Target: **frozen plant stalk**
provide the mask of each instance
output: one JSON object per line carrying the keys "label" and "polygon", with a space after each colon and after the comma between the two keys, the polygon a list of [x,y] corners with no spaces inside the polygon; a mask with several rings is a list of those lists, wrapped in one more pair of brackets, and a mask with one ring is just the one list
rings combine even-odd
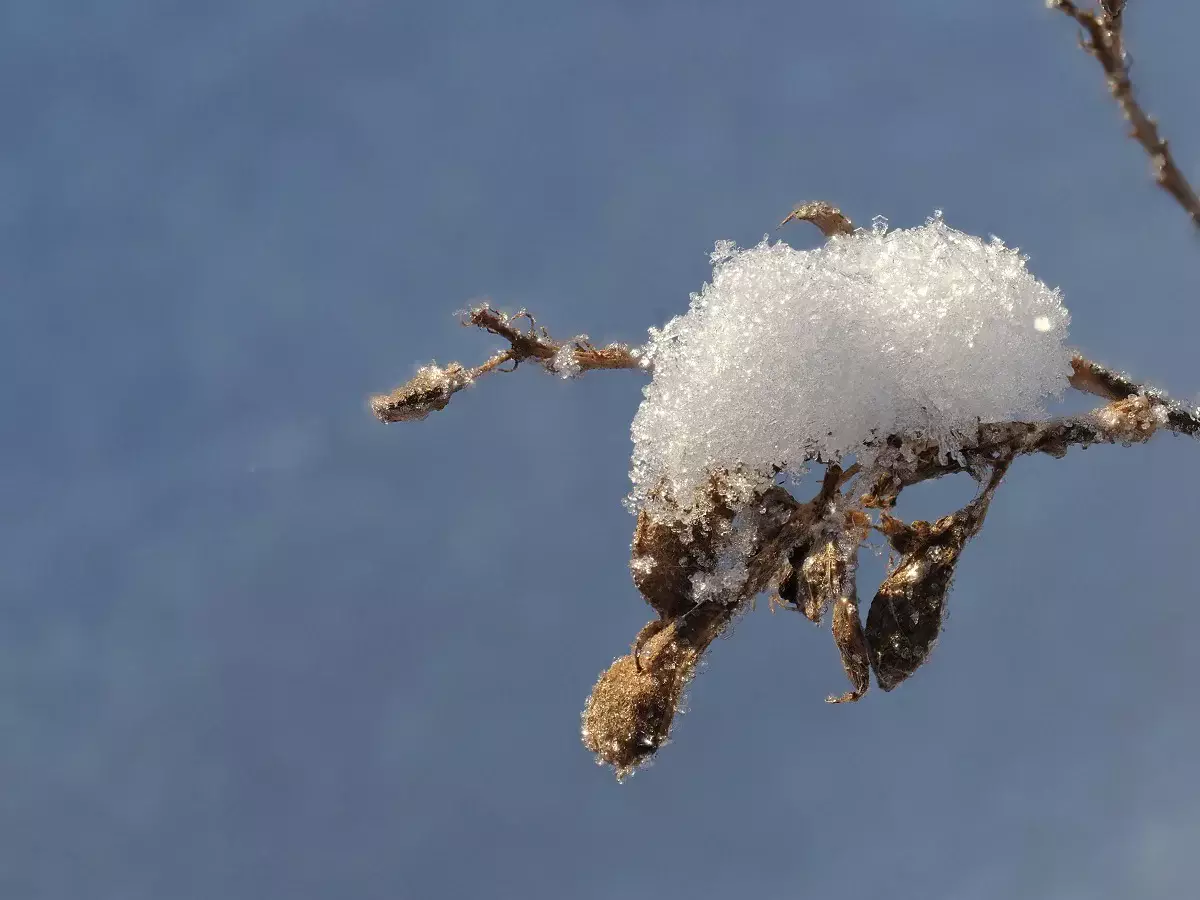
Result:
{"label": "frozen plant stalk", "polygon": [[[950,584],[966,544],[979,532],[992,497],[1015,458],[1035,452],[1061,457],[1074,445],[1144,442],[1161,430],[1200,436],[1200,413],[1066,349],[1068,315],[1057,292],[1035,279],[1016,250],[950,229],[937,214],[918,228],[889,231],[884,221],[859,231],[829,203],[799,206],[789,218],[814,222],[827,236],[826,246],[808,252],[765,241],[744,251],[727,242],[717,244],[712,281],[692,296],[689,312],[652,331],[647,347],[593,346],[584,336],[557,342],[524,311],[510,317],[484,304],[469,311],[464,322],[501,337],[509,345],[477,367],[427,365],[407,384],[371,402],[383,422],[420,420],[486,375],[528,362],[562,378],[617,367],[653,374],[633,423],[632,490],[626,502],[637,518],[629,562],[634,583],[656,615],[599,679],[583,714],[583,743],[623,778],[666,743],[685,691],[709,645],[765,590],[776,589],[774,601],[820,624],[828,610],[850,688],[829,702],[857,701],[868,689],[872,671],[881,689],[892,690],[924,664],[942,629]],[[964,470],[984,485],[973,503],[936,521],[907,523],[888,514],[905,487]],[[900,558],[876,593],[863,626],[857,595],[857,553],[872,529],[885,534]],[[1046,420],[1043,404],[1069,386],[1110,402],[1086,415]],[[814,464],[825,466],[821,489],[806,503],[775,483],[781,475],[797,477]]]}

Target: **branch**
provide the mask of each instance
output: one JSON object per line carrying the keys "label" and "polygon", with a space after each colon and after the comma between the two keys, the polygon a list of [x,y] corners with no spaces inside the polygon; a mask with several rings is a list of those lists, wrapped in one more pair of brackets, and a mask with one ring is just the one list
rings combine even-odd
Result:
{"label": "branch", "polygon": [[1081,42],[1082,48],[1096,59],[1104,70],[1109,89],[1132,128],[1130,136],[1139,142],[1150,158],[1156,183],[1173,197],[1190,217],[1196,226],[1200,228],[1200,200],[1176,165],[1166,140],[1159,134],[1155,120],[1144,111],[1135,99],[1123,42],[1123,16],[1126,0],[1102,0],[1100,11],[1082,10],[1071,0],[1048,0],[1047,7],[1059,10],[1076,21],[1086,32]]}
{"label": "branch", "polygon": [[1114,372],[1077,354],[1072,360],[1073,375],[1069,379],[1071,385],[1081,391],[1112,400],[1124,400],[1134,396],[1145,397],[1152,405],[1163,410],[1166,416],[1166,427],[1173,432],[1193,437],[1200,437],[1200,409],[1195,408],[1189,409],[1159,390],[1135,382],[1125,375]]}
{"label": "branch", "polygon": [[[583,743],[622,778],[655,754],[668,738],[685,690],[708,647],[764,589],[776,582],[781,603],[819,622],[821,613],[800,604],[797,576],[808,581],[826,571],[822,607],[836,598],[834,634],[854,690],[829,699],[835,703],[859,699],[869,682],[868,655],[882,689],[891,690],[924,662],[941,629],[946,594],[962,547],[978,532],[992,495],[1015,457],[1039,452],[1059,457],[1076,444],[1145,442],[1159,429],[1175,430],[1168,420],[1172,402],[1077,356],[1075,368],[1081,389],[1120,397],[1086,415],[1044,421],[980,424],[975,440],[955,458],[943,460],[940,447],[913,437],[893,436],[867,473],[829,463],[818,495],[804,504],[776,485],[736,508],[722,498],[720,478],[714,478],[710,513],[699,523],[654,518],[642,510],[632,546],[634,583],[659,616],[640,631],[630,653],[615,660],[596,682],[583,716]],[[842,486],[857,476],[871,480],[871,491],[860,498],[862,507],[891,508],[904,487],[960,471],[989,474],[985,491],[963,510],[934,522],[903,523],[883,513],[877,525],[863,511],[843,502]],[[865,634],[859,620],[852,576],[856,551],[871,526],[883,532],[905,556],[875,596]],[[744,560],[743,574],[714,596],[697,598],[693,585],[723,565],[720,545],[736,518],[755,539]],[[908,612],[898,619],[895,607]]]}
{"label": "branch", "polygon": [[[508,349],[494,355],[483,364],[469,369],[456,362],[441,367],[434,364],[421,368],[413,379],[389,393],[375,396],[369,401],[372,412],[384,423],[421,420],[431,412],[445,408],[452,395],[472,384],[478,378],[494,371],[511,372],[523,361],[535,362],[551,373],[572,377],[588,371],[607,369],[637,369],[649,371],[648,361],[626,345],[614,343],[598,349],[583,335],[564,342],[552,340],[545,328],[538,327],[532,315],[523,310],[511,317],[484,304],[468,311],[462,324],[475,326],[504,338],[511,345]],[[528,319],[528,329],[522,329],[513,324],[523,318]],[[511,361],[513,369],[500,368]]]}
{"label": "branch", "polygon": [[[861,499],[865,507],[886,509],[894,506],[903,488],[958,472],[976,473],[1002,460],[1041,452],[1060,459],[1074,446],[1085,447],[1095,444],[1129,444],[1147,442],[1159,429],[1199,437],[1197,414],[1154,394],[1133,392],[1087,414],[1035,422],[981,423],[974,442],[962,448],[958,458],[943,459],[939,445],[895,436],[889,438],[889,445],[894,451],[871,476],[867,491]],[[901,453],[907,440],[908,454]]]}

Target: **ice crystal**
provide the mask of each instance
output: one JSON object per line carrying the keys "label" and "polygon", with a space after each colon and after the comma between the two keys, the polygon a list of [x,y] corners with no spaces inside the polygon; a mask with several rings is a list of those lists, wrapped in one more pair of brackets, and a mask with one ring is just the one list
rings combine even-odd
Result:
{"label": "ice crystal", "polygon": [[576,350],[586,345],[588,337],[585,333],[564,342],[547,366],[547,370],[564,379],[576,378],[581,372],[582,368],[577,359]]}

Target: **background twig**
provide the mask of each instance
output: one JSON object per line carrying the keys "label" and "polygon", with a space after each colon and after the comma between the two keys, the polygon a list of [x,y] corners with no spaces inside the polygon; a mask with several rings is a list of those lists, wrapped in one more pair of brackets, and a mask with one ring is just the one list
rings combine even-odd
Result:
{"label": "background twig", "polygon": [[1156,121],[1142,109],[1135,98],[1123,41],[1123,14],[1126,5],[1125,0],[1104,0],[1099,11],[1082,9],[1070,0],[1049,0],[1048,7],[1059,10],[1076,21],[1086,31],[1080,45],[1099,62],[1105,73],[1109,89],[1132,128],[1130,136],[1139,142],[1150,157],[1156,183],[1173,197],[1191,218],[1196,227],[1200,227],[1200,199],[1176,165],[1166,140],[1159,134]]}

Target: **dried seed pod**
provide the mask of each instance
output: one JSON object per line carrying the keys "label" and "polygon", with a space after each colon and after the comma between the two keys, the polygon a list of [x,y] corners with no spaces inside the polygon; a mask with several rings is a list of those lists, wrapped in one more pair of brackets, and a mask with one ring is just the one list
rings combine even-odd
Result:
{"label": "dried seed pod", "polygon": [[778,577],[777,600],[783,606],[804,612],[805,604],[803,598],[801,571],[805,560],[809,554],[813,543],[810,538],[796,545],[788,552],[787,559],[780,567]]}
{"label": "dried seed pod", "polygon": [[691,604],[690,596],[692,589],[691,577],[707,559],[704,546],[696,541],[684,542],[679,524],[657,520],[644,510],[639,513],[633,539],[630,567],[635,585],[646,601],[663,619],[668,620],[684,613]]}
{"label": "dried seed pod", "polygon": [[717,560],[718,545],[724,528],[735,518],[736,511],[725,496],[725,486],[723,478],[715,474],[710,482],[709,490],[702,499],[705,515],[665,518],[645,510],[639,512],[632,541],[630,567],[635,585],[651,607],[666,621],[683,614],[692,606],[693,576],[712,569]]}
{"label": "dried seed pod", "polygon": [[1096,418],[1107,436],[1113,440],[1128,444],[1145,442],[1160,428],[1166,425],[1168,420],[1167,411],[1161,403],[1154,403],[1150,397],[1139,394],[1109,404],[1097,412]]}
{"label": "dried seed pod", "polygon": [[802,580],[807,592],[805,613],[813,622],[819,622],[825,610],[833,606],[833,634],[846,674],[852,685],[852,690],[839,696],[827,697],[828,702],[849,702],[858,700],[869,688],[869,652],[858,609],[856,582],[858,546],[865,537],[870,520],[862,513],[854,511],[846,515],[842,530],[816,553],[809,556],[802,568]]}
{"label": "dried seed pod", "polygon": [[847,574],[847,561],[836,540],[830,540],[818,551],[808,556],[800,570],[800,581],[804,588],[804,615],[811,621],[819,624],[831,602],[843,594],[843,587]]}
{"label": "dried seed pod", "polygon": [[371,407],[373,412],[381,421],[389,423],[422,420],[432,412],[445,408],[454,393],[471,383],[473,375],[460,364],[454,361],[443,368],[433,364],[421,368],[413,378],[387,395],[379,395],[372,398]]}
{"label": "dried seed pod", "polygon": [[840,597],[834,605],[832,629],[835,640],[840,652],[844,670],[852,685],[852,690],[837,696],[828,697],[827,702],[835,703],[854,702],[861,698],[869,688],[870,659],[869,648],[860,617],[856,596]]}
{"label": "dried seed pod", "polygon": [[799,567],[800,583],[804,589],[804,615],[818,625],[829,605],[842,597],[854,597],[858,547],[870,532],[871,518],[861,511],[852,509],[841,515],[841,523],[814,553],[808,545],[793,551],[793,559],[797,551],[806,553]]}
{"label": "dried seed pod", "polygon": [[693,674],[699,654],[692,648],[676,643],[668,646],[652,665],[637,666],[632,656],[621,657],[603,674],[595,686],[584,710],[582,734],[584,745],[597,755],[598,761],[615,767],[618,778],[622,779],[655,753],[667,739],[684,687]]}
{"label": "dried seed pod", "polygon": [[866,508],[887,509],[894,507],[903,486],[901,479],[891,472],[881,472],[875,477],[868,490],[860,499],[861,504]]}
{"label": "dried seed pod", "polygon": [[685,689],[706,649],[737,612],[732,606],[709,604],[695,613],[667,624],[646,640],[643,660],[639,666],[632,655],[620,657],[602,674],[593,689],[582,716],[582,739],[586,747],[596,754],[598,762],[612,765],[621,780],[651,757],[666,741]]}
{"label": "dried seed pod", "polygon": [[780,604],[789,607],[798,607],[799,577],[797,570],[790,562],[785,562],[781,568],[777,592],[777,599]]}
{"label": "dried seed pod", "polygon": [[890,691],[914,672],[926,659],[940,633],[944,617],[945,600],[958,552],[941,547],[930,547],[907,556],[879,588],[868,613],[866,635],[871,651],[871,663],[881,690]]}
{"label": "dried seed pod", "polygon": [[884,581],[873,600],[867,618],[866,639],[870,649],[870,661],[881,690],[890,691],[916,671],[926,660],[940,633],[944,620],[946,599],[956,565],[966,544],[982,525],[990,500],[1010,461],[1003,460],[995,464],[988,486],[980,497],[962,509],[933,523],[918,521],[908,525],[885,514],[879,527],[903,556],[896,568]]}

